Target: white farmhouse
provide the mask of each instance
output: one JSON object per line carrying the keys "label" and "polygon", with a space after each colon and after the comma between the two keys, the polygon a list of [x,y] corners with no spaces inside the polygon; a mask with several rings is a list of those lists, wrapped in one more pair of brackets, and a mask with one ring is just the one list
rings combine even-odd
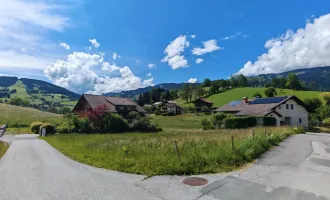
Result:
{"label": "white farmhouse", "polygon": [[306,105],[300,99],[295,96],[290,96],[288,97],[283,97],[261,98],[257,98],[250,100],[246,97],[243,98],[243,101],[233,101],[228,104],[217,109],[216,112],[230,113],[237,116],[267,116],[276,118],[278,126],[284,125],[308,127],[308,111]]}

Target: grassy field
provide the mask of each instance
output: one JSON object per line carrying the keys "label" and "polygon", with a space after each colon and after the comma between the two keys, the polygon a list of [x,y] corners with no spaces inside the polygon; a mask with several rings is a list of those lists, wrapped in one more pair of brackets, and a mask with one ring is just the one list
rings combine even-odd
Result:
{"label": "grassy field", "polygon": [[2,124],[6,124],[9,126],[7,127],[15,126],[15,128],[18,124],[27,125],[29,126],[31,123],[35,121],[48,122],[55,124],[61,123],[62,117],[63,116],[55,114],[46,112],[45,112],[30,108],[19,107],[6,104],[1,104],[0,102],[0,111],[1,109],[0,118],[0,125]]}
{"label": "grassy field", "polygon": [[[149,176],[171,174],[188,175],[195,174],[214,173],[234,170],[253,160],[287,137],[297,132],[291,128],[281,127],[283,128],[269,128],[267,137],[262,129],[255,129],[255,139],[252,138],[251,130],[235,130],[199,131],[172,131],[155,134],[145,134],[141,133],[123,134],[96,135],[76,134],[65,134],[43,138],[50,144],[69,157],[80,162],[97,167],[121,171],[131,173],[144,174]],[[175,147],[176,140],[181,159],[179,160]],[[234,151],[232,145],[231,134],[234,138]]]}
{"label": "grassy field", "polygon": [[210,119],[212,118],[212,115],[203,115],[199,116],[198,117],[196,113],[188,113],[188,114],[173,116],[153,116],[151,117],[152,121],[156,123],[165,130],[179,129],[183,130],[188,129],[202,129],[201,120],[201,119],[205,118]]}
{"label": "grassy field", "polygon": [[[213,102],[215,107],[219,107],[224,105],[230,102],[230,101],[239,100],[243,98],[241,97],[250,97],[250,98],[257,92],[261,93],[264,97],[264,92],[265,88],[252,88],[249,87],[245,88],[237,88],[221,93],[209,96],[207,99]],[[277,89],[277,96],[289,96],[294,95],[301,99],[302,100],[306,99],[306,98],[319,97],[322,92],[314,91],[297,91],[285,89]],[[179,99],[176,101],[181,104],[181,106],[185,107],[192,106],[194,105],[191,103],[185,103],[185,101],[181,99]]]}
{"label": "grassy field", "polygon": [[0,141],[0,158],[3,156],[8,148],[8,144],[4,142]]}

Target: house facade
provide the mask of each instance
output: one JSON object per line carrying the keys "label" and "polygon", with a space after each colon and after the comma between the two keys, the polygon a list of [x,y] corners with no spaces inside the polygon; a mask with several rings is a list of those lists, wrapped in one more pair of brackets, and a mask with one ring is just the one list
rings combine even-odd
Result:
{"label": "house facade", "polygon": [[135,102],[132,100],[128,98],[114,97],[110,97],[98,95],[96,95],[85,94],[81,96],[73,110],[73,112],[80,116],[86,116],[86,113],[92,109],[95,109],[101,106],[106,106],[107,110],[112,113],[117,113],[121,115],[126,116],[129,112],[134,111],[138,112],[139,113],[143,116],[147,116],[148,114],[144,109]]}
{"label": "house facade", "polygon": [[181,114],[181,107],[174,101],[168,101],[164,102],[162,106],[162,110],[168,113],[170,113],[176,115]]}
{"label": "house facade", "polygon": [[198,112],[199,111],[200,111],[203,106],[205,106],[209,108],[210,109],[212,109],[213,105],[213,102],[210,101],[203,98],[200,98],[198,99],[193,102]]}
{"label": "house facade", "polygon": [[228,104],[217,109],[216,112],[220,112],[229,113],[238,116],[265,116],[272,117],[276,118],[278,126],[288,125],[289,126],[297,126],[308,127],[308,110],[306,105],[300,99],[295,96],[291,96],[287,97],[282,97],[262,98],[258,98],[250,100],[244,97],[242,101],[233,101]]}

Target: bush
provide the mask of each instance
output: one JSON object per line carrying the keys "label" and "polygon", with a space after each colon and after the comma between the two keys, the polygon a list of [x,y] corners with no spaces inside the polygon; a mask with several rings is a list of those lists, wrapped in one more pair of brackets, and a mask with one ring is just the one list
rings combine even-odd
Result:
{"label": "bush", "polygon": [[223,121],[227,116],[227,114],[223,113],[219,113],[215,115],[214,114],[212,121],[213,125],[216,126],[221,127],[222,123],[223,125]]}
{"label": "bush", "polygon": [[223,123],[224,123],[224,127],[230,129],[237,129],[244,128],[253,127],[257,125],[257,121],[256,117],[229,117],[231,118],[226,118]]}
{"label": "bush", "polygon": [[141,116],[138,112],[134,111],[133,111],[129,112],[129,114],[127,116],[127,118],[130,122],[141,118]]}
{"label": "bush", "polygon": [[104,126],[103,128],[102,126],[100,131],[104,132],[115,133],[116,133],[128,131],[130,128],[127,121],[122,116],[118,114],[109,113],[104,116],[103,121]]}
{"label": "bush", "polygon": [[160,115],[161,113],[161,108],[160,107],[156,107],[155,112],[154,110],[155,115]]}
{"label": "bush", "polygon": [[40,128],[43,124],[42,122],[33,122],[30,127],[32,133],[37,134],[39,134]]}
{"label": "bush", "polygon": [[272,117],[258,117],[257,120],[257,125],[260,126],[275,126],[277,125],[277,121],[276,118]]}
{"label": "bush", "polygon": [[323,124],[328,127],[330,127],[330,118],[326,118],[328,119],[323,120]]}
{"label": "bush", "polygon": [[211,109],[210,108],[206,106],[202,106],[200,111],[206,114],[211,114]]}
{"label": "bush", "polygon": [[276,89],[272,87],[268,87],[270,88],[267,88],[264,92],[267,97],[274,97],[277,93]]}
{"label": "bush", "polygon": [[49,123],[45,123],[40,126],[40,130],[42,130],[44,127],[46,129],[46,133],[47,135],[50,134],[54,134],[55,132],[55,126],[53,124]]}
{"label": "bush", "polygon": [[256,92],[252,97],[258,98],[262,98],[262,94],[258,92]]}
{"label": "bush", "polygon": [[74,132],[74,126],[69,124],[70,123],[64,122],[66,123],[63,123],[56,127],[56,133],[70,133]]}
{"label": "bush", "polygon": [[149,118],[145,117],[134,121],[130,126],[130,127],[133,131],[150,132],[158,132],[163,130],[158,126],[158,125],[151,122]]}
{"label": "bush", "polygon": [[205,118],[201,120],[201,123],[203,127],[203,130],[210,130],[214,129],[211,123],[208,119]]}

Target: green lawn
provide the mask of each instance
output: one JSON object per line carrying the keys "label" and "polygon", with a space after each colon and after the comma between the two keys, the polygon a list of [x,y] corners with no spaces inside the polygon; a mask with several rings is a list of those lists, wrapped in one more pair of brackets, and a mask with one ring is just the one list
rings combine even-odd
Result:
{"label": "green lawn", "polygon": [[0,158],[4,155],[9,146],[8,144],[2,141],[0,141]]}
{"label": "green lawn", "polygon": [[[129,134],[68,134],[57,135],[43,138],[50,144],[69,157],[80,162],[97,167],[126,172],[130,173],[143,174],[150,176],[157,175],[186,175],[210,173],[215,173],[234,170],[252,161],[290,135],[294,134],[296,131],[291,128],[281,127],[283,128],[269,128],[267,132],[270,135],[265,136],[263,129],[255,129],[255,139],[252,138],[251,130],[228,130],[206,131],[171,131],[154,134],[133,133]],[[177,143],[180,156],[180,161],[175,148],[175,140]],[[234,151],[232,145],[231,134],[234,138]]]}
{"label": "green lawn", "polygon": [[2,124],[6,124],[10,127],[13,126],[17,126],[18,124],[27,125],[29,126],[32,122],[38,121],[45,122],[49,122],[55,124],[59,124],[62,120],[62,115],[59,115],[51,113],[45,112],[30,108],[19,107],[6,104],[1,104],[0,102],[0,125]]}
{"label": "green lawn", "polygon": [[[212,95],[207,98],[209,100],[213,102],[215,107],[219,107],[224,105],[230,102],[230,101],[239,100],[243,98],[241,97],[250,97],[250,98],[257,92],[261,93],[264,98],[264,92],[265,88],[254,88],[248,87],[246,88],[236,88],[231,90],[225,91],[227,92]],[[297,91],[285,89],[277,89],[277,96],[289,96],[294,95],[301,99],[302,100],[306,99],[306,98],[319,97],[322,92],[316,91]],[[185,103],[185,100],[179,99],[177,100],[176,100],[180,105],[184,107],[193,106],[193,104],[191,103]]]}

